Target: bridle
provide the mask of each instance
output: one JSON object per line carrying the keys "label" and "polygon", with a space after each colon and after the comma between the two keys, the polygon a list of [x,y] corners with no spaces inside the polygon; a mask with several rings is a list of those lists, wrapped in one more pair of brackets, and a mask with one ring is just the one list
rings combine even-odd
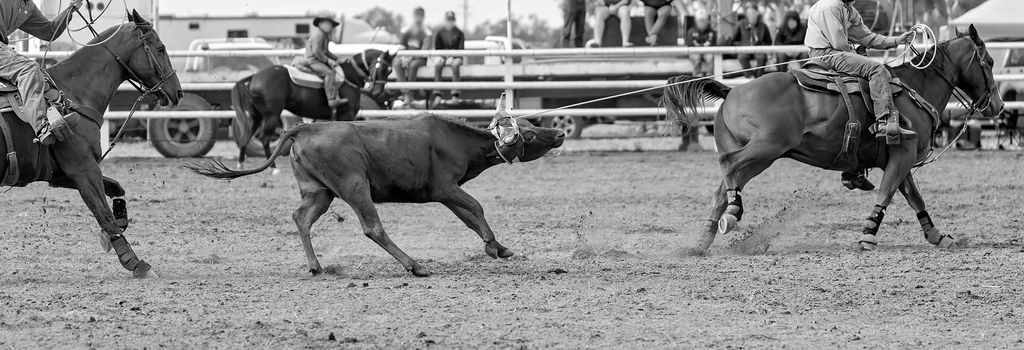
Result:
{"label": "bridle", "polygon": [[380,84],[386,84],[387,77],[384,77],[384,82],[378,82],[379,78],[378,77],[380,71],[385,65],[383,57],[384,57],[384,53],[378,56],[373,65],[371,66],[367,60],[366,56],[366,51],[360,54],[361,65],[349,59],[344,60],[351,64],[364,80],[363,86],[361,87],[347,80],[345,82],[359,89],[364,92],[370,93],[373,86]]}
{"label": "bridle", "polygon": [[[128,75],[127,81],[143,96],[154,94],[158,92],[166,94],[162,90],[172,76],[176,76],[176,70],[172,67],[163,67],[155,55],[152,47],[146,40],[150,34],[146,33],[141,26],[137,24],[137,29],[139,34],[140,44],[143,48],[150,66],[160,79],[157,83],[147,87],[146,82],[117,54],[105,45],[99,45],[112,55],[116,61]],[[168,100],[171,97],[167,96]]]}
{"label": "bridle", "polygon": [[[972,40],[971,42],[973,53],[970,60],[965,67],[972,67],[974,62],[977,61],[983,77],[985,86],[985,91],[981,98],[974,99],[973,103],[968,102],[971,98],[955,93],[957,88],[953,78],[949,77],[946,72],[937,68],[933,64],[928,67],[935,71],[952,89],[953,95],[964,108],[968,110],[968,115],[972,115],[977,112],[986,108],[990,105],[993,92],[993,81],[990,81],[988,73],[991,68],[984,58],[981,53],[981,48]],[[956,65],[951,59],[945,44],[934,45],[937,51],[941,51],[941,55],[948,64]]]}

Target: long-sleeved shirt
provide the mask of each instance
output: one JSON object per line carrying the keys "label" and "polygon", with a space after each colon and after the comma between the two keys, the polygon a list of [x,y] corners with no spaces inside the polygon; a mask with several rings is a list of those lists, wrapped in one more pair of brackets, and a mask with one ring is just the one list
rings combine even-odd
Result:
{"label": "long-sleeved shirt", "polygon": [[442,28],[438,30],[434,35],[434,49],[439,50],[460,50],[464,49],[465,38],[463,32],[457,27],[453,27],[452,29]]}
{"label": "long-sleeved shirt", "polygon": [[755,24],[751,24],[748,19],[740,20],[732,39],[733,44],[739,46],[751,46],[772,45],[772,39],[768,27],[760,20]]}
{"label": "long-sleeved shirt", "polygon": [[872,49],[887,49],[897,46],[897,38],[881,35],[874,33],[864,24],[863,19],[857,10],[849,3],[845,3],[841,0],[820,0],[808,10],[808,24],[804,44],[813,49],[830,49],[849,52],[854,52],[851,43],[856,43]]}
{"label": "long-sleeved shirt", "polygon": [[0,31],[3,35],[0,39],[4,45],[8,44],[8,37],[16,30],[20,29],[29,34],[43,40],[52,40],[62,35],[70,19],[71,7],[67,8],[51,21],[44,16],[32,0],[0,0]]}
{"label": "long-sleeved shirt", "polygon": [[329,51],[329,46],[330,38],[328,34],[318,28],[314,28],[306,45],[305,56],[308,59],[314,59],[323,63],[326,64],[333,60],[338,60],[337,56]]}

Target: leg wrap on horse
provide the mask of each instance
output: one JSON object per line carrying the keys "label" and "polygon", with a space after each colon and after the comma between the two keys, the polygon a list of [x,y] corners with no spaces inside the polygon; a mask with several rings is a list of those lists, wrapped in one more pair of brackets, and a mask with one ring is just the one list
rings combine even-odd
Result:
{"label": "leg wrap on horse", "polygon": [[725,212],[732,215],[736,217],[737,221],[741,220],[743,212],[743,208],[741,195],[737,189],[733,189],[731,190],[727,190],[727,195],[729,201]]}
{"label": "leg wrap on horse", "polygon": [[124,268],[133,272],[134,277],[139,277],[143,276],[151,269],[151,265],[138,258],[123,235],[119,235],[111,237],[111,242],[115,252],[118,256],[119,261]]}
{"label": "leg wrap on horse", "polygon": [[917,213],[917,217],[924,233],[926,240],[931,244],[940,246],[944,248],[951,246],[954,241],[953,237],[949,235],[943,235],[935,226],[927,211],[922,211]]}
{"label": "leg wrap on horse", "polygon": [[862,232],[862,236],[860,242],[862,244],[867,244],[872,246],[877,245],[876,235],[879,229],[881,223],[884,217],[884,211],[886,207],[879,205],[875,205],[871,213],[865,220],[865,225]]}
{"label": "leg wrap on horse", "polygon": [[112,208],[113,214],[115,218],[115,222],[121,229],[123,231],[127,229],[129,222],[128,217],[128,213],[126,205],[126,201],[122,198],[115,198],[112,204]]}

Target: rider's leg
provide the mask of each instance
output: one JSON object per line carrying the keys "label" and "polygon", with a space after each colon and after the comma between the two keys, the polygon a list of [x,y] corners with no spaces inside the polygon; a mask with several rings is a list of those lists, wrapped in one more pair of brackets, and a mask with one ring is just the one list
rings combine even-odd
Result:
{"label": "rider's leg", "polygon": [[335,77],[335,73],[331,67],[321,62],[315,61],[309,63],[310,69],[323,78],[325,93],[327,98],[328,104],[332,108],[347,102],[339,97],[339,83]]}
{"label": "rider's leg", "polygon": [[890,88],[891,76],[887,67],[883,64],[866,57],[851,53],[841,53],[834,56],[830,56],[826,59],[838,71],[867,78],[870,86],[870,93],[874,108],[876,137],[885,138],[888,143],[899,144],[899,135],[911,136],[917,134],[912,131],[901,128],[898,124],[899,120],[898,113],[893,102]]}
{"label": "rider's leg", "polygon": [[51,133],[51,126],[47,119],[47,112],[48,104],[44,97],[46,85],[41,69],[36,62],[15,52],[5,45],[0,45],[0,77],[17,84],[21,95],[24,100],[24,112],[20,117],[37,131],[39,141],[45,144],[53,144],[55,138],[63,141],[70,132],[60,115],[56,114],[55,123],[59,132]]}

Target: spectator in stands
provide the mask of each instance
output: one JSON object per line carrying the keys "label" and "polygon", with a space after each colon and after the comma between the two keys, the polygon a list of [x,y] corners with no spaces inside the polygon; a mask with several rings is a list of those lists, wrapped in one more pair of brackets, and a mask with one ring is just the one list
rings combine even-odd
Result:
{"label": "spectator in stands", "polygon": [[[445,13],[445,22],[443,27],[437,31],[434,37],[434,49],[439,50],[463,50],[465,41],[464,33],[456,26],[456,17],[454,12],[449,11]],[[456,82],[460,81],[460,67],[464,61],[461,57],[434,57],[434,65],[435,81],[441,82],[444,67],[450,67],[452,72],[452,81]],[[442,95],[440,90],[434,91],[434,101],[432,105],[436,106],[441,103]],[[458,100],[459,92],[457,89],[452,89],[451,96],[453,101]]]}
{"label": "spectator in stands", "polygon": [[[694,15],[694,26],[687,30],[685,37],[685,45],[689,47],[707,47],[714,46],[717,41],[717,34],[710,24],[710,16],[707,11],[702,9],[696,11]],[[693,67],[694,76],[709,76],[713,74],[713,70],[714,54],[691,54],[689,58]]]}
{"label": "spectator in stands", "polygon": [[[738,23],[736,30],[732,39],[733,44],[737,46],[751,46],[772,45],[772,39],[769,30],[762,20],[760,14],[755,6],[748,5],[745,10],[744,19]],[[743,75],[748,78],[753,78],[758,77],[764,74],[764,67],[767,63],[767,55],[760,53],[754,54],[746,53],[737,55],[741,65],[744,70]],[[756,66],[756,70],[751,70],[751,60],[755,61]]]}
{"label": "spectator in stands", "polygon": [[[416,7],[413,11],[413,17],[412,24],[402,30],[399,39],[399,44],[402,50],[420,50],[427,49],[428,39],[432,36],[429,30],[424,24],[425,12],[422,7]],[[415,81],[417,73],[419,68],[425,66],[427,62],[425,57],[417,57],[399,56],[400,60],[396,67],[397,81]],[[403,91],[406,105],[411,104],[413,98],[411,90]]]}
{"label": "spectator in stands", "polygon": [[641,0],[644,5],[644,9],[645,27],[647,31],[646,43],[652,46],[657,43],[658,36],[665,25],[671,16],[673,6],[677,7],[679,12],[679,17],[685,16],[685,10],[681,1],[676,2],[672,0]]}
{"label": "spectator in stands", "polygon": [[583,39],[585,28],[586,6],[586,0],[563,0],[563,16],[564,22],[561,33],[562,37],[562,47],[583,47]]}
{"label": "spectator in stands", "polygon": [[[799,13],[795,11],[790,11],[785,14],[783,24],[778,30],[775,37],[774,45],[803,45],[804,40],[806,33],[806,28],[800,21]],[[800,52],[798,53],[777,53],[778,67],[779,72],[786,72],[789,67],[788,61],[808,58],[807,52]]]}
{"label": "spectator in stands", "polygon": [[631,0],[596,0],[594,28],[594,39],[598,47],[603,46],[603,38],[605,26],[605,21],[611,16],[617,16],[620,22],[620,29],[623,47],[628,47],[632,45],[629,40],[631,29],[631,21],[629,7]]}

